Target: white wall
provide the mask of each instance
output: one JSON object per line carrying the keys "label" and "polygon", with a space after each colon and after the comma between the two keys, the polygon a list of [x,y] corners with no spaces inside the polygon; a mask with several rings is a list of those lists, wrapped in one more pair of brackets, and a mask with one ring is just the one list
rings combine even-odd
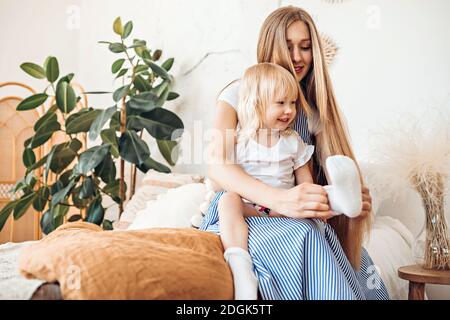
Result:
{"label": "white wall", "polygon": [[[123,21],[134,20],[133,36],[147,40],[151,49],[161,48],[164,53],[163,58],[176,57],[172,72],[176,80],[176,90],[182,96],[167,106],[179,114],[190,133],[196,125],[206,130],[214,117],[215,98],[220,89],[230,81],[240,76],[244,69],[255,62],[258,31],[265,17],[278,6],[291,4],[303,7],[312,14],[320,31],[333,38],[340,49],[330,71],[338,101],[347,119],[356,154],[361,159],[368,158],[370,146],[367,141],[371,131],[376,130],[377,125],[412,107],[416,109],[428,105],[437,105],[448,102],[450,97],[450,41],[448,33],[450,29],[450,1],[442,0],[348,0],[334,5],[320,0],[298,1],[254,0],[152,0],[40,0],[0,0],[0,81],[16,80],[26,82],[42,90],[42,84],[26,76],[19,68],[20,63],[26,61],[42,62],[48,54],[58,56],[63,72],[75,71],[77,80],[88,90],[111,90],[113,85],[110,67],[116,56],[96,41],[116,39],[112,31],[112,20],[120,15]],[[417,232],[423,215],[421,204],[416,194],[412,193],[401,201],[382,203],[383,214],[398,215],[413,232]],[[200,148],[196,157],[197,163],[178,165],[173,171],[205,173],[205,167]],[[92,105],[100,108],[112,106],[112,99],[104,96],[91,99]],[[208,57],[192,71],[192,69],[209,52]]]}
{"label": "white wall", "polygon": [[[169,106],[180,115],[189,131],[194,127],[194,121],[201,121],[205,127],[209,126],[214,116],[215,97],[220,89],[230,81],[240,76],[244,69],[255,62],[257,36],[260,25],[266,16],[279,5],[293,4],[304,7],[313,15],[320,31],[334,39],[340,49],[330,70],[339,103],[346,116],[357,156],[362,159],[368,154],[367,135],[381,121],[409,107],[440,103],[449,99],[450,69],[450,44],[448,33],[450,22],[445,15],[450,9],[450,2],[444,0],[348,1],[338,4],[330,4],[326,1],[222,0],[195,0],[191,1],[173,0],[135,0],[128,2],[116,0],[74,0],[70,1],[0,0],[1,37],[0,63],[1,79],[24,81],[42,87],[41,83],[25,75],[18,67],[22,61],[42,62],[49,54],[58,56],[63,72],[74,71],[79,82],[88,90],[110,90],[114,84],[109,69],[116,56],[96,41],[116,39],[110,28],[115,17],[120,15],[124,21],[133,20],[135,28],[133,36],[146,39],[150,47],[163,49],[163,58],[176,57],[172,72],[176,79],[176,89],[182,96]],[[184,172],[204,172],[204,162],[189,165],[180,165],[174,170]],[[95,107],[108,107],[113,103],[109,97],[94,97],[90,100]],[[207,53],[212,53],[196,68],[187,74]]]}

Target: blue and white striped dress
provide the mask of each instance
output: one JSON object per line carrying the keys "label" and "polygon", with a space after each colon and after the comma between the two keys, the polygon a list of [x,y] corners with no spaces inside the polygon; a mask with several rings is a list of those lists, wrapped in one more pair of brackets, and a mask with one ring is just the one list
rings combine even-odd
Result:
{"label": "blue and white striped dress", "polygon": [[[390,299],[387,290],[366,250],[362,251],[361,269],[357,272],[353,269],[344,252],[334,231],[329,224],[324,223],[319,219],[295,219],[284,217],[279,218],[267,217],[246,217],[249,230],[248,247],[253,260],[254,271],[258,278],[259,288],[262,299],[283,300],[339,300]],[[219,234],[218,201],[225,192],[218,192],[212,201],[199,229]],[[305,116],[301,111],[297,118],[295,129],[308,145],[312,143]]]}

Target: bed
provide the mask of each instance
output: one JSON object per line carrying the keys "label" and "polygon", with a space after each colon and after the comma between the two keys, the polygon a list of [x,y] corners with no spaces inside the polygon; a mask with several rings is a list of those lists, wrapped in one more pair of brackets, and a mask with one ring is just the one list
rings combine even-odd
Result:
{"label": "bed", "polygon": [[[136,230],[160,228],[168,230],[180,230],[180,234],[186,233],[196,237],[197,233],[191,226],[198,226],[202,218],[201,211],[205,211],[205,199],[211,199],[213,195],[203,178],[197,174],[176,174],[164,175],[151,170],[140,180],[140,185],[121,218],[115,223],[115,230]],[[0,299],[62,299],[63,293],[59,284],[37,279],[26,279],[19,270],[19,259],[24,251],[41,242],[42,235],[39,231],[40,212],[29,211],[20,221],[14,221],[10,216],[0,237],[0,261]],[[412,236],[408,229],[397,219],[376,215],[371,235],[366,245],[393,299],[405,299],[407,295],[407,283],[397,277],[397,268],[412,262],[411,256]],[[24,172],[20,160],[23,149],[23,142],[32,132],[33,123],[42,115],[43,109],[38,109],[34,112],[16,114],[15,108],[22,98],[10,95],[0,100],[2,110],[0,122],[0,128],[2,132],[2,150],[13,150],[10,157],[3,156],[0,174],[0,201],[9,201],[6,192]],[[208,244],[201,244],[200,248],[213,244],[210,248],[220,260],[211,259],[211,263],[223,271],[216,278],[229,285],[219,290],[222,295],[212,294],[211,298],[230,298],[230,273],[223,261],[218,240],[199,234],[200,239],[207,239]],[[1,83],[0,87],[16,87],[29,93],[34,93],[33,89],[21,83]],[[55,141],[51,141],[38,152],[38,157],[47,151]],[[196,273],[201,280],[203,275],[195,268],[191,268],[191,272]],[[190,251],[194,248],[183,248]],[[205,265],[205,270],[211,266]],[[190,284],[195,288],[195,282]],[[165,276],[162,271],[161,277]]]}
{"label": "bed", "polygon": [[[170,183],[165,186],[159,180],[155,190],[155,172],[153,177],[144,181],[135,196],[134,200],[129,203],[121,221],[122,225],[116,224],[116,229],[130,229],[126,232],[140,232],[146,228],[157,230],[173,230],[177,232],[190,232],[195,235],[199,231],[192,228],[197,218],[199,209],[206,198],[210,197],[206,185],[197,179],[179,179],[180,175],[173,174]],[[413,236],[407,227],[396,218],[376,214],[374,220],[373,227],[365,246],[373,260],[389,292],[391,299],[407,299],[408,283],[397,276],[397,269],[401,266],[413,263],[412,254]],[[8,243],[0,246],[0,299],[62,299],[62,293],[58,283],[50,283],[40,280],[26,278],[18,271],[18,261],[21,251],[38,242],[33,241],[21,243]],[[221,282],[230,283],[230,275],[225,266],[219,261],[215,261],[214,269],[223,268],[221,272],[216,273],[214,277],[219,277]],[[225,290],[220,291],[215,297],[214,292],[207,298],[216,299],[225,299],[230,298],[230,286]],[[205,298],[186,294],[174,298],[179,299],[201,299]],[[204,271],[192,277],[199,277],[200,281],[209,281],[210,277],[201,278]],[[155,298],[172,299],[167,295],[160,295]],[[211,265],[206,265],[203,270],[211,270]],[[190,272],[198,271],[198,268],[191,268]],[[221,258],[220,253],[214,252],[215,256]],[[212,244],[215,240],[211,238],[207,241]],[[190,284],[191,288],[196,287],[194,282]],[[211,250],[219,250],[217,246]],[[165,209],[163,214],[161,208]]]}

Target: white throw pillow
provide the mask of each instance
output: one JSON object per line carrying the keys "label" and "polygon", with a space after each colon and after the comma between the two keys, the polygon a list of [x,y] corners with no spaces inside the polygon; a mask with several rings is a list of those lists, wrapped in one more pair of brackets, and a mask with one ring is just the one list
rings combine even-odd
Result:
{"label": "white throw pillow", "polygon": [[135,230],[151,228],[164,227],[172,228],[181,227],[191,227],[191,221],[192,217],[199,214],[199,208],[205,197],[206,189],[204,183],[192,183],[168,190],[166,194],[159,195],[156,200],[148,201],[146,208],[138,212],[133,222],[128,226],[127,230]]}

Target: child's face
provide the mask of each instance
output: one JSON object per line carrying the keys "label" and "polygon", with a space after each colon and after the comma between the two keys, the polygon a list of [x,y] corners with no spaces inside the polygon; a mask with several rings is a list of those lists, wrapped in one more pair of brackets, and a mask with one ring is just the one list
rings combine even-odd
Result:
{"label": "child's face", "polygon": [[282,131],[286,129],[289,125],[295,118],[296,112],[296,97],[283,96],[279,97],[276,97],[268,107],[267,106],[264,124],[265,128],[270,129],[277,129]]}

